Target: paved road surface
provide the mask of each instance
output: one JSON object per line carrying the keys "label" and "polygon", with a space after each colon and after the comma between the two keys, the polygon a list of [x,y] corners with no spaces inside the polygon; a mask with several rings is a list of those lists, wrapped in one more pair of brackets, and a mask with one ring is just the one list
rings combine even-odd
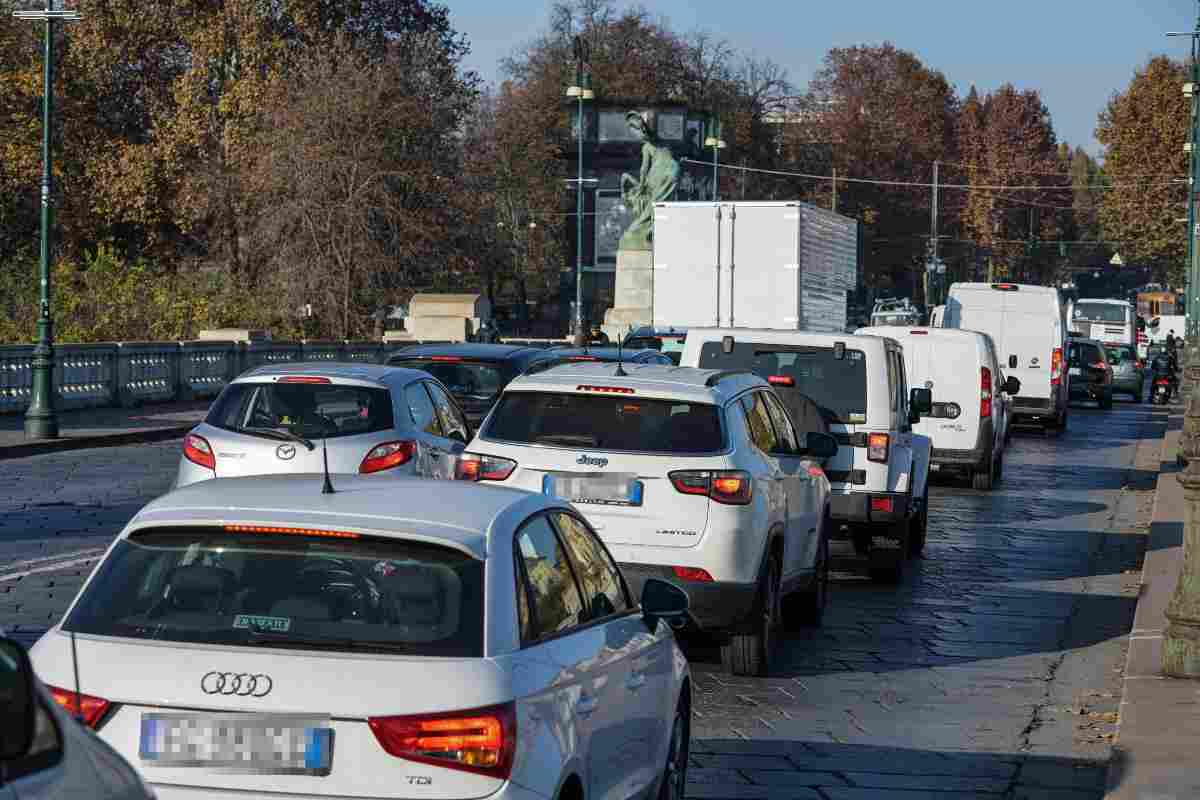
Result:
{"label": "paved road surface", "polygon": [[[716,650],[697,641],[688,645],[697,688],[689,794],[699,800],[726,798],[805,800],[1004,798],[1099,800],[1115,725],[1125,640],[1135,604],[1140,559],[1165,415],[1146,406],[1119,404],[1110,412],[1075,407],[1068,434],[1058,440],[1020,432],[1014,438],[998,490],[983,494],[945,481],[932,490],[929,543],[924,560],[913,566],[900,588],[878,587],[848,571],[837,576],[831,610],[821,631],[784,640],[778,675],[765,679],[735,678],[720,672]],[[57,618],[89,570],[90,561],[138,506],[168,488],[179,446],[167,443],[11,459],[0,473],[0,624],[30,640]]]}

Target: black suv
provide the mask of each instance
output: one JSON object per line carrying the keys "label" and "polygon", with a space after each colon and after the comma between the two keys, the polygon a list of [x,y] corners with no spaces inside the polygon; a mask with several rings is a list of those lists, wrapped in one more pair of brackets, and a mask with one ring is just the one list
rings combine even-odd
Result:
{"label": "black suv", "polygon": [[1102,409],[1110,409],[1113,404],[1113,371],[1109,363],[1104,345],[1097,340],[1069,336],[1067,361],[1070,391],[1070,397],[1096,400]]}

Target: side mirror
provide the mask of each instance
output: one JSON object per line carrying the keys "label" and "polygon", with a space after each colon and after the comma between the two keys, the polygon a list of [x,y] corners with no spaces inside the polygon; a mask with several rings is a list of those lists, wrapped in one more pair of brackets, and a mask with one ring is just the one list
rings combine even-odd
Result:
{"label": "side mirror", "polygon": [[1014,376],[1008,376],[1003,384],[1002,388],[1005,393],[1011,396],[1015,396],[1020,392],[1021,386],[1020,380]]}
{"label": "side mirror", "polygon": [[803,453],[818,459],[827,459],[833,457],[838,452],[838,443],[834,436],[825,433],[815,432],[806,432],[803,447]]}
{"label": "side mirror", "polygon": [[0,642],[0,762],[18,759],[26,755],[32,746],[37,709],[33,668],[23,647],[12,639],[2,638]]}
{"label": "side mirror", "polygon": [[456,430],[457,431],[452,431],[448,434],[447,438],[465,445],[468,440],[464,434]]}
{"label": "side mirror", "polygon": [[670,582],[655,578],[648,578],[643,585],[640,604],[644,618],[649,622],[664,618],[672,628],[682,628],[689,620],[689,598],[685,591]]}
{"label": "side mirror", "polygon": [[933,403],[932,394],[932,390],[927,388],[914,388],[910,390],[910,400],[909,407],[912,414],[918,417],[932,413],[932,407]]}

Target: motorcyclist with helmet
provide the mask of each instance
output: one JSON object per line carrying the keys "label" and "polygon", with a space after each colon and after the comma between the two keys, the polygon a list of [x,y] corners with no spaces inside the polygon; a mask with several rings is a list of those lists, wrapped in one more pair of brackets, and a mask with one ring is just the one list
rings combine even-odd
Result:
{"label": "motorcyclist with helmet", "polygon": [[1177,349],[1177,340],[1172,329],[1166,338],[1164,350],[1154,357],[1151,365],[1152,373],[1152,386],[1156,384],[1161,375],[1169,380],[1168,402],[1177,399],[1179,390],[1179,368]]}

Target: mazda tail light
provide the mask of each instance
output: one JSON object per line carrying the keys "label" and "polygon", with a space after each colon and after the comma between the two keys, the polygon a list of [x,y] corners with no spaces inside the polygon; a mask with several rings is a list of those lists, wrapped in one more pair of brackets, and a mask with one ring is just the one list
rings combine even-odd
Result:
{"label": "mazda tail light", "polygon": [[867,437],[867,456],[869,461],[881,463],[886,463],[888,459],[889,445],[890,436],[886,433],[870,433]]}
{"label": "mazda tail light", "polygon": [[517,722],[515,704],[511,703],[463,711],[432,714],[374,717],[368,718],[368,724],[380,745],[390,755],[411,761],[474,773],[507,780],[511,771],[516,745]]}
{"label": "mazda tail light", "polygon": [[745,471],[689,471],[669,472],[669,479],[676,490],[684,494],[707,496],[713,501],[728,505],[745,505],[751,502],[753,491],[752,477]]}
{"label": "mazda tail light", "polygon": [[94,729],[110,706],[110,702],[105,699],[77,692],[73,690],[46,685],[53,698],[69,715],[77,719],[90,728]]}
{"label": "mazda tail light", "polygon": [[980,373],[980,419],[990,418],[992,414],[992,377],[990,368],[981,366]]}
{"label": "mazda tail light", "polygon": [[1063,372],[1063,352],[1061,347],[1057,347],[1052,350],[1051,365],[1051,385],[1060,385],[1062,380]]}
{"label": "mazda tail light", "polygon": [[209,442],[205,438],[195,434],[187,434],[184,439],[184,455],[187,460],[202,467],[215,471],[215,453]]}
{"label": "mazda tail light", "polygon": [[473,453],[462,453],[459,458],[455,470],[455,478],[459,480],[474,481],[504,481],[511,475],[517,465],[516,461],[509,459],[493,456]]}
{"label": "mazda tail light", "polygon": [[416,456],[416,441],[394,441],[377,445],[368,452],[361,463],[359,469],[359,474],[370,474],[393,468],[409,462]]}

